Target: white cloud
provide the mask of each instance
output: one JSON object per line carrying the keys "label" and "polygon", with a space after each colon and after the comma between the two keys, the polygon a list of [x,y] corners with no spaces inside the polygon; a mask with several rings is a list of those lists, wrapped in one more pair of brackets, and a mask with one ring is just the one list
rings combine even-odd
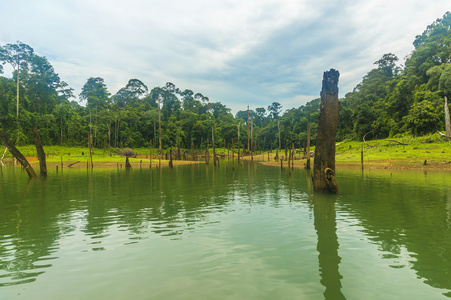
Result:
{"label": "white cloud", "polygon": [[188,88],[210,97],[211,101],[219,101],[236,111],[242,106],[252,105],[265,107],[275,101],[281,102],[285,109],[300,105],[319,96],[323,71],[333,68],[340,70],[340,96],[350,91],[373,66],[373,62],[386,53],[393,52],[402,59],[413,50],[412,43],[416,35],[421,34],[427,25],[444,14],[449,0],[424,1],[420,0],[381,0],[375,1],[337,0],[333,1],[279,0],[224,0],[220,1],[190,0],[185,1],[175,0],[158,1],[134,0],[61,1],[57,0],[5,0],[0,3],[0,26],[4,29],[0,38],[0,46],[18,40],[30,45],[39,54],[47,57],[60,75],[78,93],[88,77],[101,76],[113,94],[132,78],[138,78],[151,87],[164,85],[169,80],[182,89]]}

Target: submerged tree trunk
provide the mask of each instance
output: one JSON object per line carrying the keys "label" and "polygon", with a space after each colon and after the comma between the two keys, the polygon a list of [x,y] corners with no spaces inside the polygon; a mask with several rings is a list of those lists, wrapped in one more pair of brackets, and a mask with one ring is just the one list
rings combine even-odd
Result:
{"label": "submerged tree trunk", "polygon": [[32,178],[37,177],[35,172],[31,165],[29,163],[19,150],[11,143],[4,133],[0,129],[0,138],[4,144],[9,150],[14,157],[15,158],[19,161],[27,173],[30,178]]}
{"label": "submerged tree trunk", "polygon": [[321,95],[320,114],[318,119],[317,138],[314,161],[313,178],[314,191],[338,193],[338,186],[335,180],[335,146],[339,112],[338,87],[339,72],[333,69],[329,71],[324,72],[323,78]]}
{"label": "submerged tree trunk", "polygon": [[33,129],[33,135],[38,158],[40,165],[40,175],[44,177],[47,176],[47,172],[46,161],[45,153],[43,149],[42,143],[38,130],[36,126],[34,126]]}

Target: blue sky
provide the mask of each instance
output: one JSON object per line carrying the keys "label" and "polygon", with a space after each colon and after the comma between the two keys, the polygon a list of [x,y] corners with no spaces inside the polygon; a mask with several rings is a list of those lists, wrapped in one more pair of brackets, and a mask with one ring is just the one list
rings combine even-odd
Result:
{"label": "blue sky", "polygon": [[[33,47],[37,54],[47,57],[61,78],[74,88],[77,96],[88,77],[103,77],[111,94],[115,93],[132,78],[140,79],[150,88],[171,82],[181,89],[189,89],[209,97],[210,101],[221,102],[236,112],[247,108],[266,107],[275,101],[282,103],[283,110],[298,107],[319,96],[323,71],[334,68],[340,71],[340,97],[351,91],[382,55],[391,52],[398,55],[401,64],[413,49],[412,43],[416,35],[421,34],[425,28],[451,8],[449,0],[269,0],[167,0],[163,1],[147,0],[72,0],[1,0],[0,5],[0,45],[20,41]],[[9,76],[7,69],[4,75]]]}

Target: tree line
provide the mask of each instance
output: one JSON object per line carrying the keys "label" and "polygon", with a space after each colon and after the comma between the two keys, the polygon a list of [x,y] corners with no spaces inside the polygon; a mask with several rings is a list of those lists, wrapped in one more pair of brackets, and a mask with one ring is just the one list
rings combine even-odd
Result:
{"label": "tree line", "polygon": [[[180,89],[170,82],[161,87],[148,88],[140,79],[132,79],[113,96],[109,91],[102,77],[88,78],[82,89],[77,101],[72,89],[59,76],[46,58],[35,53],[31,47],[21,42],[0,46],[0,73],[3,73],[3,65],[8,64],[13,70],[11,78],[0,76],[0,128],[20,145],[33,143],[33,126],[37,125],[44,145],[88,145],[88,138],[92,136],[92,145],[97,148],[118,147],[158,147],[161,127],[161,147],[204,148],[211,143],[213,130],[216,147],[228,147],[234,138],[235,146],[239,138],[243,147],[252,150],[284,148],[294,143],[301,148],[306,142],[307,124],[311,125],[312,144],[315,144],[315,134],[319,112],[320,98],[314,99],[299,107],[283,110],[279,102],[273,102],[270,106],[239,110],[234,116],[226,105],[212,101],[206,96],[188,89]],[[394,53],[384,54],[356,87],[340,100],[340,114],[337,136],[338,140],[361,140],[364,135],[371,131],[372,137],[384,138],[404,134],[422,135],[445,129],[444,96],[451,97],[451,14],[447,12],[424,30],[413,42],[415,48],[402,66]]]}

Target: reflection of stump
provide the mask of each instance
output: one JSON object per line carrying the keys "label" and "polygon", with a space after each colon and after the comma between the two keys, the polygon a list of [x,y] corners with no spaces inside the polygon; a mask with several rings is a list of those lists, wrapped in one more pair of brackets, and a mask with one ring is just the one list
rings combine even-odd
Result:
{"label": "reflection of stump", "polygon": [[324,299],[346,299],[341,291],[342,286],[341,282],[342,276],[339,271],[339,266],[342,258],[339,255],[339,246],[336,225],[335,199],[331,199],[330,197],[324,198],[316,194],[314,202],[314,225],[317,232],[317,236],[318,240],[317,245],[319,266],[319,270],[321,279],[321,283],[325,288],[324,295]]}
{"label": "reflection of stump", "polygon": [[[337,185],[334,177],[335,173],[335,150],[336,136],[338,121],[339,110],[338,91],[338,84],[339,72],[333,69],[332,68],[329,72],[324,72],[321,95],[320,114],[318,119],[317,138],[314,161],[313,179],[314,191],[328,191],[332,193],[338,193],[338,185]],[[327,173],[325,172],[329,169]]]}

